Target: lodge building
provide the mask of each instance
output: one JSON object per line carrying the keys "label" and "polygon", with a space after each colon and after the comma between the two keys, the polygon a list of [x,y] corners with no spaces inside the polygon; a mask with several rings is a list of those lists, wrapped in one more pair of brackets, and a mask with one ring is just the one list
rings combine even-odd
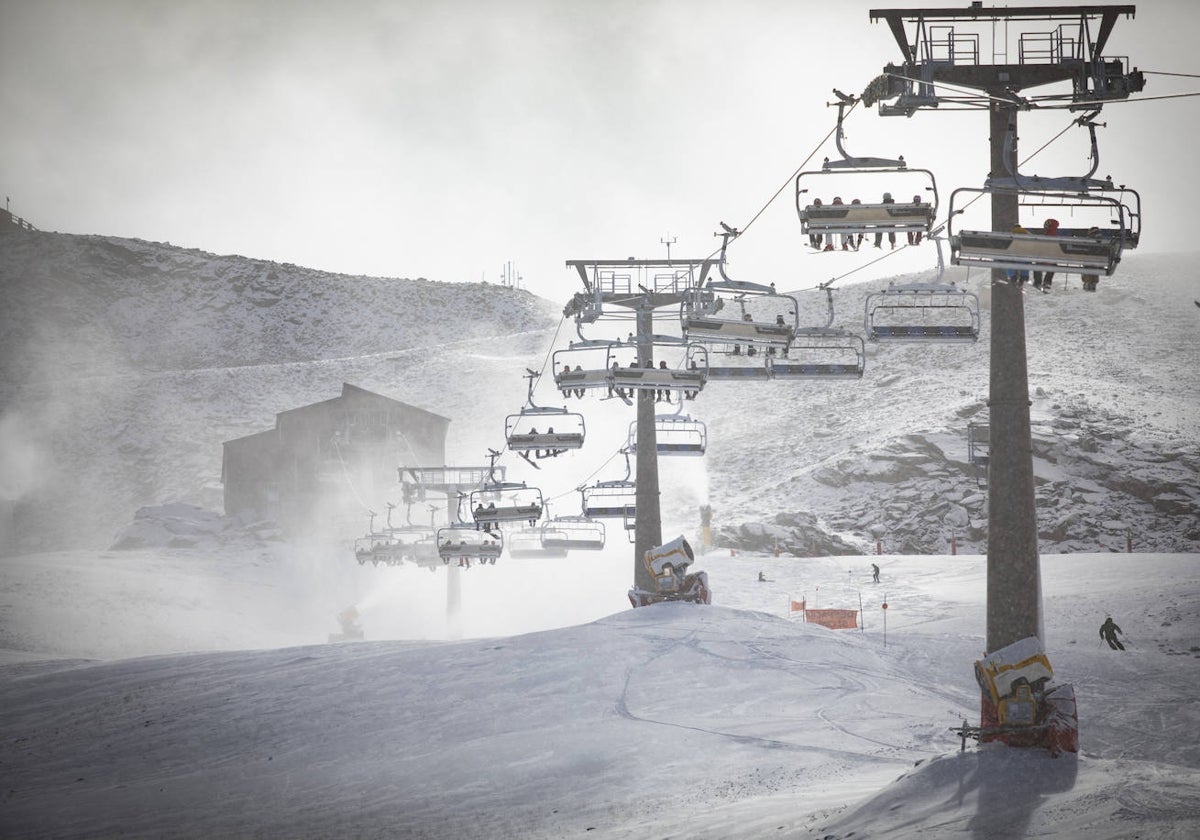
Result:
{"label": "lodge building", "polygon": [[379,504],[398,484],[399,465],[442,465],[445,460],[445,444],[449,419],[346,383],[339,397],[277,413],[274,428],[223,443],[222,473],[225,514],[247,518],[272,519],[289,531],[301,531],[308,522],[315,525],[337,518],[366,515],[366,507]]}

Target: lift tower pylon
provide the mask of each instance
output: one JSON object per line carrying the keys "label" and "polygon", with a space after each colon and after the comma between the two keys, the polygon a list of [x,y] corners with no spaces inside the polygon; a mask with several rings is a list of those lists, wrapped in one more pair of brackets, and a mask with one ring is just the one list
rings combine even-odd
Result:
{"label": "lift tower pylon", "polygon": [[[1054,83],[1071,83],[1071,91],[1059,97],[1043,97],[1039,107],[1062,107],[1078,110],[1097,108],[1105,101],[1126,98],[1144,87],[1142,73],[1129,70],[1124,59],[1104,58],[1103,52],[1118,16],[1134,16],[1133,5],[989,7],[973,1],[968,8],[870,10],[870,21],[886,21],[904,57],[900,65],[889,64],[862,96],[868,106],[878,99],[880,114],[910,116],[921,108],[935,108],[942,103],[988,110],[990,178],[1002,178],[1017,171],[1017,113],[1030,106],[1019,91]],[[992,269],[989,395],[991,442],[990,446],[987,568],[987,651],[991,653],[1031,637],[1042,638],[1041,597],[1022,286],[1002,269]],[[992,192],[992,230],[1010,232],[1018,224],[1019,196],[1016,190]],[[989,37],[992,45],[991,64],[981,52]],[[1053,31],[1026,31],[1031,26],[1044,26],[1048,21]],[[1015,56],[1009,40],[1010,27],[1015,31]],[[983,37],[970,31],[972,26],[986,28]],[[1003,28],[1002,44],[997,51],[995,36]]]}
{"label": "lift tower pylon", "polygon": [[[654,348],[669,339],[654,332],[655,313],[662,308],[677,309],[693,290],[705,284],[716,262],[712,256],[700,258],[677,258],[665,260],[568,260],[565,265],[576,270],[584,288],[565,306],[564,315],[575,318],[578,326],[609,320],[634,320],[634,329],[626,340],[636,348],[637,368],[648,373],[655,365]],[[643,559],[648,551],[663,544],[655,408],[656,393],[654,388],[635,387],[632,394],[636,415],[636,450],[633,590],[648,592],[655,590],[653,574]],[[694,385],[688,379],[687,390],[703,388],[703,378],[698,378]],[[683,348],[687,343],[675,337],[672,342]],[[614,381],[618,391],[629,382]],[[663,381],[663,387],[674,388],[669,381]]]}

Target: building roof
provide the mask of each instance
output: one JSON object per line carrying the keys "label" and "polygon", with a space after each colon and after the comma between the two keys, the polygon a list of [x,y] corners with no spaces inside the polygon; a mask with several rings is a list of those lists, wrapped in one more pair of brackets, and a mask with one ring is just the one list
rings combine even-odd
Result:
{"label": "building roof", "polygon": [[434,413],[370,391],[348,383],[343,383],[341,394],[337,397],[316,403],[280,412],[276,416],[276,427],[280,426],[280,420],[286,416],[298,413],[307,413],[318,407],[335,408],[342,400],[352,399],[357,401],[378,402],[390,408],[402,410],[406,413],[412,413],[424,415],[432,421],[447,424],[451,423],[450,419]]}

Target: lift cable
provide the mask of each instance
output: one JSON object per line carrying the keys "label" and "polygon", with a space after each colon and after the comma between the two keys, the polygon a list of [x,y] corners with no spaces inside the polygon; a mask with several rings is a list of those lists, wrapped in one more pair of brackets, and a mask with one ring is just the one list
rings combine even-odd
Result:
{"label": "lift cable", "polygon": [[1196,74],[1180,73],[1164,71],[1141,70],[1142,73],[1148,75],[1158,75],[1178,77],[1189,78],[1200,78],[1200,74]]}
{"label": "lift cable", "polygon": [[[739,229],[735,228],[735,236],[739,236],[745,233],[757,220],[791,184],[796,177],[836,132],[840,128],[840,123],[830,130],[812,150],[808,155],[792,172],[776,191],[754,215],[751,219]],[[717,247],[704,259],[711,259],[721,252],[723,248]],[[851,105],[846,115],[852,112],[860,100],[856,99]]]}
{"label": "lift cable", "polygon": [[[829,131],[803,161],[788,177],[780,187],[753,217],[740,229],[740,233],[744,233],[792,183],[798,175],[841,126],[840,123]],[[860,100],[856,98],[844,115],[848,116],[854,110]],[[716,249],[713,254],[718,253],[720,249]]]}

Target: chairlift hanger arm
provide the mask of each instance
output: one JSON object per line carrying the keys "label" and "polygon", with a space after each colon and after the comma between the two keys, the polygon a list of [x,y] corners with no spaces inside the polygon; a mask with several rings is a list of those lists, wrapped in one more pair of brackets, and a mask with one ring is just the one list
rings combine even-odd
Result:
{"label": "chairlift hanger arm", "polygon": [[728,276],[725,270],[727,245],[734,239],[741,235],[741,231],[720,222],[723,231],[713,235],[722,237],[722,243],[719,258],[716,262],[721,281],[709,280],[705,283],[698,284],[697,288],[702,288],[708,290],[724,290],[758,294],[776,294],[775,289],[771,286],[745,281],[734,280]]}
{"label": "chairlift hanger arm", "polygon": [[849,168],[854,169],[904,169],[907,165],[902,156],[897,159],[852,156],[843,148],[844,132],[843,128],[845,115],[859,103],[860,98],[842,93],[835,88],[833,91],[840,101],[831,104],[836,105],[838,112],[836,128],[834,134],[836,148],[842,159],[838,161],[830,161],[828,157],[823,161],[822,170]]}
{"label": "chairlift hanger arm", "polygon": [[[1012,186],[1019,189],[1046,190],[1048,184],[1057,185],[1052,188],[1068,188],[1072,184],[1082,191],[1095,190],[1114,190],[1111,178],[1103,180],[1093,178],[1099,166],[1099,157],[1096,130],[1097,126],[1106,124],[1095,123],[1094,119],[1100,112],[1098,107],[1088,113],[1074,120],[1073,124],[1079,125],[1088,129],[1090,138],[1090,151],[1091,167],[1084,175],[1076,177],[1069,176],[1061,178],[1041,178],[1023,175],[1019,170],[1019,164],[1012,153],[1014,140],[1012,126],[1006,132],[1004,142],[1004,156],[1005,166],[1011,177]],[[998,179],[987,179],[999,186],[1003,186],[1005,181]],[[1041,186],[1034,182],[1039,181],[1043,182]]]}

